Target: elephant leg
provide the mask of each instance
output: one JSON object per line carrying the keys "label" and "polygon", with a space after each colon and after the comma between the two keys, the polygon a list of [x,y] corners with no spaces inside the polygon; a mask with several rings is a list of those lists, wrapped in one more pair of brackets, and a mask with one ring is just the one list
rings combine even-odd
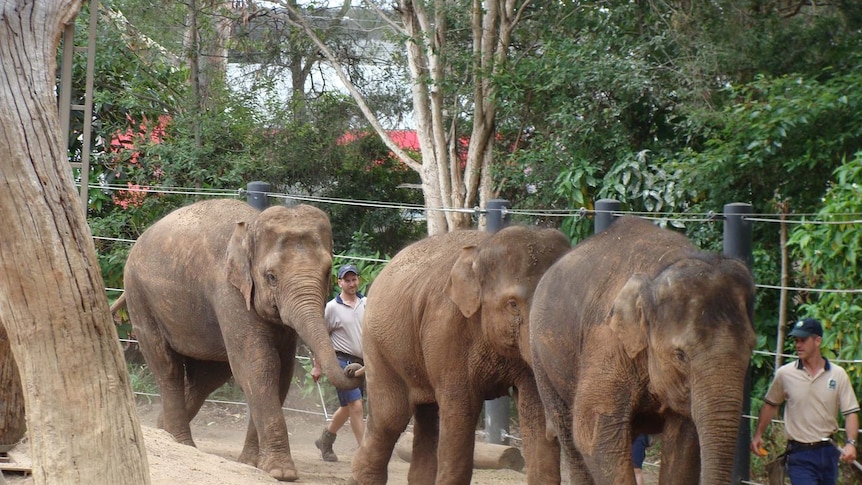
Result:
{"label": "elephant leg", "polygon": [[141,308],[130,299],[128,302],[130,317],[134,323],[134,330],[139,342],[141,351],[158,384],[162,401],[162,409],[157,420],[157,426],[172,435],[175,441],[186,445],[195,446],[192,436],[185,398],[186,383],[185,382],[184,357],[176,353],[170,346],[164,337],[159,326],[145,310]]}
{"label": "elephant leg", "polygon": [[700,447],[697,432],[693,422],[680,416],[674,416],[666,419],[661,442],[661,468],[659,478],[659,484],[688,483],[698,483],[700,479]]}
{"label": "elephant leg", "polygon": [[580,451],[578,450],[574,441],[572,424],[573,420],[571,412],[566,404],[560,400],[551,408],[555,410],[552,414],[553,418],[550,421],[554,423],[557,430],[557,438],[563,453],[566,458],[566,462],[568,469],[569,483],[574,484],[595,485],[584,458]]}
{"label": "elephant leg", "polygon": [[185,395],[186,407],[186,416],[189,421],[193,420],[209,395],[229,380],[232,374],[229,364],[225,362],[203,361],[191,359],[186,359],[186,391]]}
{"label": "elephant leg", "polygon": [[[481,412],[483,401],[473,401],[463,390],[463,386],[459,384],[458,388],[441,387],[437,392],[440,417],[439,443],[437,449],[438,464],[437,471],[437,485],[462,485],[469,484],[472,474],[475,443],[475,429]],[[456,380],[460,384],[466,380]]]}
{"label": "elephant leg", "polygon": [[425,405],[417,406],[414,415],[414,437],[408,479],[409,483],[417,485],[427,484],[431,485],[435,484],[437,473],[437,455],[439,443],[439,410],[437,404],[427,404]]}
{"label": "elephant leg", "polygon": [[[231,339],[226,339],[226,344],[234,375],[244,390],[248,404],[250,416],[249,430],[245,442],[259,442],[256,466],[280,481],[294,481],[298,479],[298,474],[290,452],[287,429],[280,399],[280,377],[283,369],[278,355],[271,343],[276,337],[262,332],[261,335],[243,338],[241,347],[232,348]],[[244,449],[240,459],[245,463],[253,460],[249,450]]]}
{"label": "elephant leg", "polygon": [[397,373],[376,363],[384,360],[370,356],[366,349],[366,380],[368,413],[365,432],[362,442],[352,461],[352,482],[361,485],[373,485],[386,484],[388,477],[388,464],[398,439],[409,423],[412,412],[407,390]]}
{"label": "elephant leg", "polygon": [[631,446],[633,438],[630,423],[616,415],[607,415],[584,413],[589,415],[586,419],[575,417],[576,426],[584,427],[586,422],[594,423],[592,443],[578,443],[578,439],[584,437],[575,435],[576,445],[580,451],[594,481],[598,485],[636,485],[631,456]]}
{"label": "elephant leg", "polygon": [[571,439],[568,439],[563,442],[561,440],[561,446],[565,453],[569,469],[569,483],[573,484],[596,485],[590,473],[584,458],[575,446]]}
{"label": "elephant leg", "polygon": [[542,400],[547,425],[551,427],[548,431],[555,434],[565,460],[565,465],[568,469],[569,483],[574,484],[594,485],[594,484],[583,457],[576,447],[573,438],[573,417],[567,401],[561,397],[544,372],[541,362],[536,360],[534,364],[534,374],[536,385]]}
{"label": "elephant leg", "polygon": [[599,485],[636,485],[631,454],[633,435],[632,428],[631,389],[626,381],[618,378],[618,370],[611,364],[582,367],[578,380],[581,384],[575,389],[571,407],[573,439],[587,466],[594,482]]}
{"label": "elephant leg", "polygon": [[527,470],[527,482],[531,484],[557,484],[561,483],[560,464],[561,449],[558,440],[548,436],[546,429],[546,420],[544,410],[534,381],[531,375],[529,379],[523,379],[516,390],[517,406],[522,440]]}
{"label": "elephant leg", "polygon": [[[296,339],[290,340],[287,343],[280,351],[280,358],[282,370],[279,379],[279,402],[283,405],[291,385],[295,367]],[[249,418],[246,436],[243,448],[238,461],[257,467],[262,458],[260,455],[260,447],[259,436],[253,420]],[[290,453],[288,442],[288,453]]]}

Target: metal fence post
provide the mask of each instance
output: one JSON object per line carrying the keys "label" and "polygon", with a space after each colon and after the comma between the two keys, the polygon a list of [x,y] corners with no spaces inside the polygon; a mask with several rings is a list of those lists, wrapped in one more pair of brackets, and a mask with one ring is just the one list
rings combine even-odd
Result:
{"label": "metal fence post", "polygon": [[[507,395],[496,399],[485,401],[485,424],[486,442],[496,444],[503,444],[504,440],[504,435],[508,435],[509,431],[509,414],[511,398]],[[499,199],[495,199],[487,202],[487,223],[486,230],[492,233],[497,232],[508,224],[508,214],[504,213],[508,206],[508,201]]]}
{"label": "metal fence post", "polygon": [[611,199],[599,199],[595,204],[594,233],[598,233],[606,230],[617,217],[614,213],[619,211],[621,207],[621,202]]}
{"label": "metal fence post", "polygon": [[248,182],[246,190],[247,203],[261,211],[265,209],[269,206],[267,195],[271,187],[269,183],[261,181]]}
{"label": "metal fence post", "polygon": [[[725,221],[724,226],[723,255],[741,260],[750,268],[753,262],[752,249],[752,223],[744,218],[751,213],[752,205],[744,203],[731,203],[724,206]],[[739,484],[750,479],[750,438],[751,434],[750,421],[743,417],[740,422],[732,476],[732,484]],[[751,368],[750,364],[744,382],[742,415],[748,417],[751,413]],[[748,317],[753,321],[753,313]]]}

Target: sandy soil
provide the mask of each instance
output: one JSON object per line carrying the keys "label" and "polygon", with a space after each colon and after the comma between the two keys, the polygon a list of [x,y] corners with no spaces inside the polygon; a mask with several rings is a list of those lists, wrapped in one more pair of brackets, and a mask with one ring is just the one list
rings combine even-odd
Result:
{"label": "sandy soil", "polygon": [[[138,407],[148,454],[152,485],[204,484],[211,485],[245,485],[257,483],[279,483],[260,470],[236,462],[245,436],[247,414],[244,406],[207,403],[191,425],[197,448],[176,444],[167,433],[155,428],[155,422],[160,408],[159,404],[142,403]],[[297,483],[329,485],[347,483],[350,476],[350,459],[358,447],[348,425],[339,432],[334,448],[341,461],[333,463],[323,462],[314,444],[325,424],[324,416],[318,414],[287,411],[286,416],[290,437],[292,455],[299,471],[300,479]],[[472,484],[480,485],[525,483],[525,474],[511,470],[474,470]],[[394,455],[389,467],[390,484],[406,484],[409,464]],[[25,474],[4,472],[7,483],[19,485],[33,485],[32,477]],[[9,454],[18,463],[28,463],[26,446],[20,445]]]}
{"label": "sandy soil", "polygon": [[[264,472],[236,461],[241,451],[247,425],[247,408],[243,405],[207,402],[192,423],[192,432],[198,448],[178,444],[164,431],[156,428],[156,422],[161,406],[156,396],[155,401],[140,397],[137,407],[146,445],[152,485],[245,485],[261,483],[279,483]],[[292,455],[301,479],[293,483],[326,485],[346,484],[351,476],[351,458],[358,447],[348,424],[340,430],[333,449],[341,461],[331,463],[322,461],[314,442],[327,423],[319,394],[312,392],[310,396],[303,396],[298,387],[289,392],[285,405],[285,417],[289,432]],[[502,485],[527,483],[524,472],[506,469],[498,470],[485,470],[475,469],[473,473],[471,485]],[[389,464],[389,484],[406,484],[409,463],[394,455]],[[33,485],[34,481],[30,474],[3,472],[6,482],[15,485]],[[14,462],[30,465],[26,441],[8,453]],[[657,484],[658,467],[649,463],[653,459],[649,456],[644,468],[645,485]],[[329,413],[333,413],[337,405],[329,404]],[[324,385],[322,394],[328,394]],[[330,396],[329,402],[334,402],[334,396]]]}

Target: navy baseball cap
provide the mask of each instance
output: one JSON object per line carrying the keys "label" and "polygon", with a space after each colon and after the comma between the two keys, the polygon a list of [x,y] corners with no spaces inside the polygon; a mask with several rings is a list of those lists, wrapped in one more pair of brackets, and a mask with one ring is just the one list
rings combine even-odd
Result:
{"label": "navy baseball cap", "polygon": [[337,279],[342,279],[347,273],[352,272],[359,276],[360,274],[358,269],[354,265],[350,264],[347,264],[340,267],[337,274]]}
{"label": "navy baseball cap", "polygon": [[795,323],[788,335],[792,337],[806,338],[810,336],[817,336],[822,337],[823,332],[821,323],[817,319],[811,318],[805,318]]}

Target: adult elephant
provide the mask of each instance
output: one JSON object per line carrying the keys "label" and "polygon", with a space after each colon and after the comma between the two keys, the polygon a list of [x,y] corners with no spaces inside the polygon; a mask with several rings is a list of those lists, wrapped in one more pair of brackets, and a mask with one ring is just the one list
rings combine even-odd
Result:
{"label": "adult elephant", "polygon": [[741,261],[697,250],[684,236],[641,219],[626,217],[616,220],[608,229],[581,243],[548,270],[536,290],[530,318],[530,336],[534,370],[543,403],[569,461],[571,484],[635,485],[631,457],[631,442],[638,433],[663,433],[660,483],[708,484],[713,485],[730,483],[743,396],[743,385],[755,339],[751,323],[755,290],[751,274]]}
{"label": "adult elephant", "polygon": [[517,403],[529,483],[559,483],[560,454],[557,440],[546,438],[545,419],[530,367],[527,331],[528,316],[533,291],[544,271],[571,247],[567,238],[560,231],[512,226],[493,234],[468,229],[430,237],[402,249],[376,278],[369,295],[363,329],[363,344],[369,411],[365,437],[352,463],[354,481],[363,484],[379,484],[387,481],[387,465],[397,440],[412,417],[414,438],[408,481],[412,484],[469,484],[472,472],[475,430],[485,400],[504,396],[513,385],[517,390]]}
{"label": "adult elephant", "polygon": [[355,388],[362,380],[341,369],[332,348],[323,316],[324,305],[331,288],[332,238],[328,216],[318,209],[304,204],[293,208],[274,206],[261,212],[240,200],[208,200],[173,211],[144,232],[133,247],[125,265],[125,297],[133,328],[145,359],[159,385],[164,407],[158,423],[179,442],[194,446],[189,425],[208,395],[234,375],[247,397],[250,415],[247,435],[239,461],[260,468],[279,480],[292,481],[299,478],[290,453],[287,428],[281,407],[293,376],[298,335],[310,347],[330,381],[339,388]]}

